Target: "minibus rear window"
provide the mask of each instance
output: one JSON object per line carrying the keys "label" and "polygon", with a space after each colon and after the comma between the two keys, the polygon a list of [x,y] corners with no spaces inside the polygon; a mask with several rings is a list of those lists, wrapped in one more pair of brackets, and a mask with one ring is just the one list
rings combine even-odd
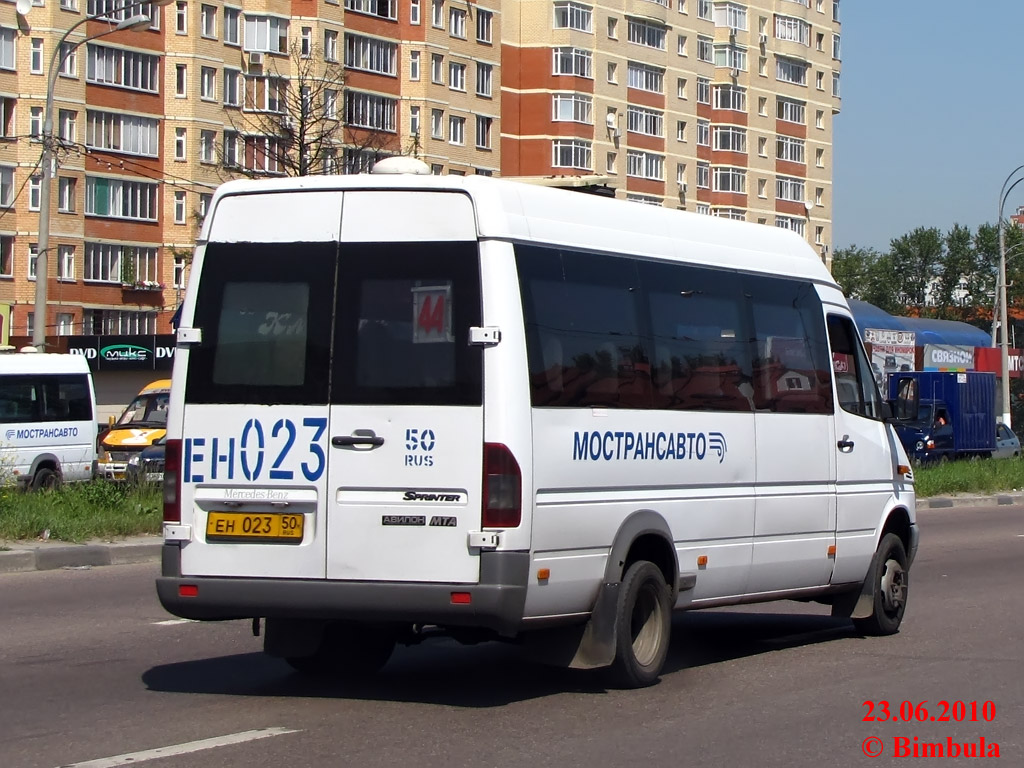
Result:
{"label": "minibus rear window", "polygon": [[193,325],[203,331],[202,343],[190,352],[186,400],[196,403],[293,404],[325,404],[328,399],[329,358],[337,244],[323,243],[256,244],[212,244],[206,248]]}

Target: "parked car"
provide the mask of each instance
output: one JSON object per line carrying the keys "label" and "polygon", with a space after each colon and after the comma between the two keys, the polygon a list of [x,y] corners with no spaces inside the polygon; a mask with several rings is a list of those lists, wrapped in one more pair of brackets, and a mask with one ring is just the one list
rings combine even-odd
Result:
{"label": "parked car", "polygon": [[165,454],[165,436],[162,436],[141,451],[131,455],[126,466],[126,480],[130,482],[145,483],[151,482],[158,483],[163,481]]}
{"label": "parked car", "polygon": [[1004,424],[1000,423],[996,425],[996,447],[992,454],[992,458],[1006,458],[1017,457],[1021,455],[1021,447],[1020,440],[1012,430]]}

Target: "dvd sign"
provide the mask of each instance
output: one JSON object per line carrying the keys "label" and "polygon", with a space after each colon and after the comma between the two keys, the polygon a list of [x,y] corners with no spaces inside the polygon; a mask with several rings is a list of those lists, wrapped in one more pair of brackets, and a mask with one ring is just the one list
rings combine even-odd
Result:
{"label": "dvd sign", "polygon": [[175,349],[175,339],[173,335],[129,336],[76,336],[68,338],[68,351],[72,354],[80,354],[88,360],[90,369],[95,371],[132,370],[168,370],[172,368]]}

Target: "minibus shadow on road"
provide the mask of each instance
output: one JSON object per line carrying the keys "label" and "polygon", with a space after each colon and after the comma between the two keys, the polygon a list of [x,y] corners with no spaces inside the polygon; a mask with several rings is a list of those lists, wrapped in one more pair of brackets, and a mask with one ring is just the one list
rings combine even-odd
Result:
{"label": "minibus shadow on road", "polygon": [[[384,669],[368,681],[349,682],[297,674],[283,661],[255,652],[166,664],[150,668],[141,678],[150,691],[236,696],[361,699],[371,701],[399,701],[485,709],[562,693],[603,694],[608,692],[601,670],[574,670],[539,664],[516,646],[492,642],[469,647],[439,638],[408,649],[400,646]],[[858,636],[850,621],[815,615],[712,611],[687,613],[674,618],[673,638],[660,685],[687,685],[685,671],[742,658]]]}

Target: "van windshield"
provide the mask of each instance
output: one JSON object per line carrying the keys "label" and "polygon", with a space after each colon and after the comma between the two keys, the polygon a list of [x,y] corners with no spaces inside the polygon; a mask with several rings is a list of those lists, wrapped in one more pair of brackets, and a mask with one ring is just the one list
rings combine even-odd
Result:
{"label": "van windshield", "polygon": [[126,409],[116,423],[114,427],[166,427],[167,421],[167,412],[169,400],[169,393],[159,393],[145,394],[137,396]]}

